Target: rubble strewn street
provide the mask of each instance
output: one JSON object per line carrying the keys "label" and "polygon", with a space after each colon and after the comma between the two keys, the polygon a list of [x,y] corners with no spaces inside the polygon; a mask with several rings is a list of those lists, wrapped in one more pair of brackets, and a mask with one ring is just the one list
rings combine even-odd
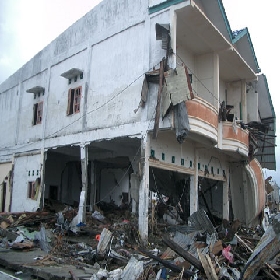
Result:
{"label": "rubble strewn street", "polygon": [[[110,204],[104,203],[92,212],[87,212],[86,223],[75,223],[77,209],[70,207],[65,207],[56,212],[52,209],[45,209],[41,212],[9,213],[0,213],[0,226],[0,263],[2,267],[12,270],[15,274],[28,273],[32,279],[124,279],[128,280],[135,279],[141,280],[166,279],[280,279],[280,219],[277,214],[265,231],[260,224],[254,228],[246,228],[237,220],[231,222],[224,220],[217,222],[215,228],[203,208],[189,217],[188,222],[172,223],[151,216],[149,222],[149,237],[148,244],[142,244],[138,231],[138,219],[130,211]],[[150,213],[155,215],[156,211]]]}

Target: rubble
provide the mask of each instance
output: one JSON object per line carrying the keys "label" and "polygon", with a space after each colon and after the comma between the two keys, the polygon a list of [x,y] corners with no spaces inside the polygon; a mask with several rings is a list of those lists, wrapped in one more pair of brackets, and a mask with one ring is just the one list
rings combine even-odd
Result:
{"label": "rubble", "polygon": [[[155,221],[155,212],[153,217],[153,221],[148,246],[143,246],[137,229],[138,221],[127,209],[116,208],[112,212],[111,205],[103,205],[101,209],[97,209],[92,213],[87,213],[86,223],[77,223],[77,209],[71,208],[66,208],[55,213],[46,211],[31,213],[1,213],[0,242],[0,264],[13,269],[12,265],[7,263],[3,256],[5,251],[14,254],[26,254],[40,252],[28,263],[13,266],[17,271],[27,269],[38,276],[38,267],[40,267],[40,278],[45,279],[128,279],[150,280],[155,279],[245,279],[280,279],[279,273],[280,269],[280,246],[279,237],[280,219],[277,214],[266,231],[259,226],[252,228],[246,228],[238,221],[221,220],[220,224],[214,225],[206,212],[202,209],[194,213],[189,217],[187,222],[175,224],[160,220]],[[63,268],[63,272],[58,272],[58,267]]]}

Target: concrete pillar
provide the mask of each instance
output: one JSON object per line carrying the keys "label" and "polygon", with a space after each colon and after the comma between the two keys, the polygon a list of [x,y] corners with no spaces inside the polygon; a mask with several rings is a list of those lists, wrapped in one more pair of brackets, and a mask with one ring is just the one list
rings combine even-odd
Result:
{"label": "concrete pillar", "polygon": [[191,175],[190,178],[190,215],[191,215],[198,210],[198,152],[196,148],[195,147],[194,160],[194,175]]}
{"label": "concrete pillar", "polygon": [[[250,205],[252,205],[252,202],[249,201],[248,188],[248,183],[246,178],[247,178],[246,172],[242,167],[242,174],[241,174],[243,178],[243,184],[244,198],[244,202],[245,208],[244,206],[245,212],[245,217],[246,225],[248,225],[250,221],[249,222],[250,210]],[[252,196],[250,199],[253,201]]]}
{"label": "concrete pillar", "polygon": [[95,162],[93,161],[91,161],[91,165],[90,175],[91,173],[90,179],[91,177],[90,184],[90,211],[92,212],[94,210],[94,206],[96,203],[96,185]]}
{"label": "concrete pillar", "polygon": [[[223,219],[229,220],[229,179],[228,179],[227,180],[223,182]],[[228,178],[228,175],[227,177]]]}
{"label": "concrete pillar", "polygon": [[86,218],[86,202],[87,198],[86,193],[87,195],[88,181],[87,175],[88,159],[88,146],[84,145],[81,145],[80,148],[81,170],[82,168],[82,190],[80,194],[80,198],[78,214],[78,223],[81,222],[85,222]]}
{"label": "concrete pillar", "polygon": [[243,122],[246,123],[247,123],[247,104],[246,87],[246,82],[247,81],[243,80],[241,82],[241,112],[240,118],[242,118]]}
{"label": "concrete pillar", "polygon": [[149,197],[149,166],[150,144],[150,136],[147,134],[145,138],[142,138],[142,140],[141,147],[142,145],[141,155],[142,163],[141,161],[142,168],[141,181],[139,191],[139,218],[138,222],[141,239],[144,244],[147,244],[148,240],[148,219]]}
{"label": "concrete pillar", "polygon": [[176,51],[169,57],[170,61],[169,62],[169,66],[172,68],[176,68],[177,59],[176,55],[177,41],[177,14],[174,10],[174,8],[175,7],[171,6],[170,11],[170,28],[171,44],[171,48]]}
{"label": "concrete pillar", "polygon": [[47,157],[47,152],[44,151],[44,148],[42,148],[41,151],[41,159],[40,163],[41,167],[40,174],[41,182],[40,195],[41,195],[40,199],[39,208],[42,210],[44,208],[45,190],[45,185],[44,181],[45,177],[45,161]]}
{"label": "concrete pillar", "polygon": [[216,108],[219,109],[220,105],[220,101],[219,86],[219,71],[220,73],[219,66],[219,55],[214,53],[213,56],[213,88],[214,94],[213,99],[214,97],[213,103]]}

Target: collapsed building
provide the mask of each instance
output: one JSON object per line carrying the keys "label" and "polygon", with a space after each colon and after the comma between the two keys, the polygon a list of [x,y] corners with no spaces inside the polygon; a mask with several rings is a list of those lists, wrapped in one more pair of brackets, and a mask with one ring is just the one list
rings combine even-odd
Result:
{"label": "collapsed building", "polygon": [[85,221],[85,213],[104,203],[126,208],[138,215],[139,232],[143,241],[147,240],[148,232],[149,211],[154,203],[174,206],[183,221],[203,207],[213,217],[230,220],[237,219],[248,226],[257,223],[265,205],[265,184],[262,168],[275,169],[275,145],[276,119],[265,74],[261,74],[248,29],[232,32],[221,0],[145,0],[137,1],[103,0],[100,4],[71,26],[16,72],[0,85],[1,130],[0,150],[1,210],[7,212],[36,211],[44,208],[45,204],[57,201],[79,208],[78,222]]}

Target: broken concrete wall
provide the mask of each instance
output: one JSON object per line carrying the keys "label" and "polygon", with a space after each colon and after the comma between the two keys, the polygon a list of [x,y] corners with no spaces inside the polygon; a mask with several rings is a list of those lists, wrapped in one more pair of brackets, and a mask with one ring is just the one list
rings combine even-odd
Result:
{"label": "broken concrete wall", "polygon": [[15,212],[24,211],[36,211],[39,206],[40,198],[40,191],[38,194],[36,188],[36,184],[33,185],[33,191],[32,188],[32,183],[35,183],[36,179],[41,177],[41,155],[39,151],[37,154],[29,155],[30,156],[25,155],[17,157],[15,157],[14,166],[13,188],[12,193],[12,200],[11,211]]}

